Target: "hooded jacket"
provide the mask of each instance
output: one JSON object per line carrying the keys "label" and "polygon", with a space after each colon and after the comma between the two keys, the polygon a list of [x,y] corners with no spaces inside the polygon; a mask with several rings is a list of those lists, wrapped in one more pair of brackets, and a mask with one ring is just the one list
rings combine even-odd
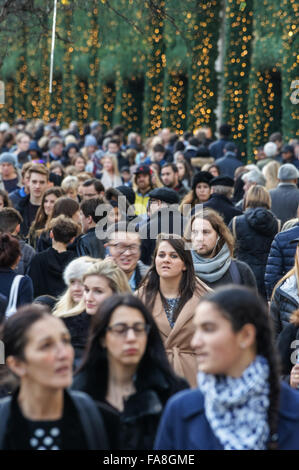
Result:
{"label": "hooded jacket", "polygon": [[293,312],[299,308],[299,300],[297,284],[295,274],[285,280],[277,287],[275,291],[274,296],[270,305],[270,314],[272,318],[274,326],[276,336],[280,334],[283,329],[289,324],[289,319]]}
{"label": "hooded jacket", "polygon": [[61,295],[66,288],[63,278],[63,272],[65,268],[76,256],[73,252],[67,251],[60,253],[51,247],[46,250],[35,255],[32,260],[27,274],[32,278],[34,289],[34,297],[37,297],[41,295],[51,295],[55,297]]}
{"label": "hooded jacket", "polygon": [[272,241],[280,228],[280,222],[270,210],[261,207],[248,209],[244,214],[233,219],[229,226],[236,238],[236,250],[235,254],[238,260],[245,262],[250,266],[256,278],[259,292],[264,297],[266,297],[266,292],[264,282],[265,268]]}

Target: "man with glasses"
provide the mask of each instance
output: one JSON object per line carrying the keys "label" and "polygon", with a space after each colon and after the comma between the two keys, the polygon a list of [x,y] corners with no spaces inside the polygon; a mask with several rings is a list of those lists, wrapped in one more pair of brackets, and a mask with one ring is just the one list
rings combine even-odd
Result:
{"label": "man with glasses", "polygon": [[141,242],[139,234],[124,223],[120,223],[111,227],[108,231],[107,237],[108,241],[105,246],[109,249],[109,254],[117,265],[123,270],[127,277],[132,291],[137,290],[149,267],[145,265],[140,261],[141,249]]}

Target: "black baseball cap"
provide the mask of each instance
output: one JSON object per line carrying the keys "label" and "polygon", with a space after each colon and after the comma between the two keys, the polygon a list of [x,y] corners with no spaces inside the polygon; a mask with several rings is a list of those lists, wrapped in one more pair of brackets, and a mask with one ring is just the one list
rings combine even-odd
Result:
{"label": "black baseball cap", "polygon": [[166,188],[162,187],[160,188],[156,188],[150,191],[149,194],[149,198],[159,200],[165,202],[169,204],[178,204],[179,202],[179,197],[178,193],[174,190],[170,188],[164,187]]}

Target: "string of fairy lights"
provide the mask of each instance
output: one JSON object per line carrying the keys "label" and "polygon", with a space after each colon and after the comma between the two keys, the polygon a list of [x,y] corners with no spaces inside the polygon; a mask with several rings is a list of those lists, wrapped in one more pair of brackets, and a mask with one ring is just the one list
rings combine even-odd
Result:
{"label": "string of fairy lights", "polygon": [[[71,0],[60,0],[58,4],[57,29],[60,37],[66,37],[65,41],[56,41],[55,61],[52,96],[48,94],[50,37],[41,36],[38,51],[31,38],[30,24],[22,36],[21,43],[11,43],[11,51],[16,63],[15,69],[4,64],[6,91],[6,104],[0,106],[0,120],[11,122],[17,117],[49,119],[56,116],[64,126],[74,119],[82,124],[89,120],[99,119],[106,130],[119,121],[129,130],[142,132],[144,136],[152,135],[165,125],[179,133],[206,125],[215,130],[219,80],[223,78],[223,96],[222,105],[223,119],[232,125],[233,137],[241,149],[242,156],[253,159],[257,147],[266,141],[270,133],[281,128],[288,138],[294,137],[298,129],[298,108],[290,100],[292,81],[297,79],[299,62],[297,25],[298,5],[295,0],[226,0],[225,23],[225,48],[223,77],[216,74],[215,65],[219,52],[218,46],[223,0],[185,0],[182,4],[174,0],[161,0],[155,13],[148,6],[149,2],[126,0],[111,0],[110,4],[141,27],[144,32],[143,36],[107,9],[105,0],[91,0],[88,11],[74,11]],[[170,61],[173,47],[185,51],[185,57]],[[178,18],[180,34],[169,23],[169,18]]]}

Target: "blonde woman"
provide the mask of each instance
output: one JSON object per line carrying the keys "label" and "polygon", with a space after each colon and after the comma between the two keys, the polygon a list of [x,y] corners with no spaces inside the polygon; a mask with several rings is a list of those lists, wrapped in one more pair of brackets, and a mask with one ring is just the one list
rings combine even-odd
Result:
{"label": "blonde woman", "polygon": [[78,192],[79,182],[77,177],[72,175],[68,175],[70,176],[65,177],[62,182],[61,185],[62,190],[64,191],[65,195],[76,201],[78,200]]}
{"label": "blonde woman", "polygon": [[59,317],[66,317],[71,313],[76,312],[78,305],[81,301],[83,296],[84,289],[82,280],[83,276],[97,260],[94,258],[87,256],[83,256],[78,258],[77,258],[70,262],[65,269],[63,274],[63,278],[67,288],[56,304],[53,311],[53,315]]}
{"label": "blonde woman", "polygon": [[75,366],[79,364],[86,344],[91,318],[96,312],[103,300],[115,293],[132,293],[127,278],[123,271],[110,259],[101,261],[97,261],[90,266],[88,270],[86,270],[82,276],[83,290],[83,294],[80,302],[72,309],[64,312],[60,309],[56,315],[63,319],[71,334],[73,346],[75,350]]}
{"label": "blonde woman", "polygon": [[262,186],[258,185],[251,186],[246,195],[244,201],[245,210],[243,214],[233,218],[229,225],[236,240],[236,249],[234,254],[239,261],[243,261],[249,265],[253,272],[257,281],[257,285],[259,292],[265,299],[267,298],[264,280],[267,261],[273,239],[280,230],[281,226],[280,222],[271,211],[271,198],[268,191]]}
{"label": "blonde woman", "polygon": [[102,184],[104,185],[105,189],[107,189],[111,187],[115,188],[116,187],[122,185],[122,181],[119,172],[117,160],[116,156],[111,154],[106,154],[101,158],[101,163],[103,167],[101,179]]}
{"label": "blonde woman", "polygon": [[263,167],[262,172],[266,180],[266,184],[265,186],[267,190],[275,189],[277,186],[279,182],[278,177],[278,171],[280,167],[280,163],[276,161],[271,161]]}
{"label": "blonde woman", "polygon": [[[299,308],[299,288],[298,290],[299,282],[299,248],[297,244],[295,256],[295,265],[287,274],[280,279],[273,290],[270,306],[270,314],[272,318],[275,330],[275,334],[278,336],[289,323],[292,313]],[[298,243],[299,239],[297,238],[290,243]]]}

